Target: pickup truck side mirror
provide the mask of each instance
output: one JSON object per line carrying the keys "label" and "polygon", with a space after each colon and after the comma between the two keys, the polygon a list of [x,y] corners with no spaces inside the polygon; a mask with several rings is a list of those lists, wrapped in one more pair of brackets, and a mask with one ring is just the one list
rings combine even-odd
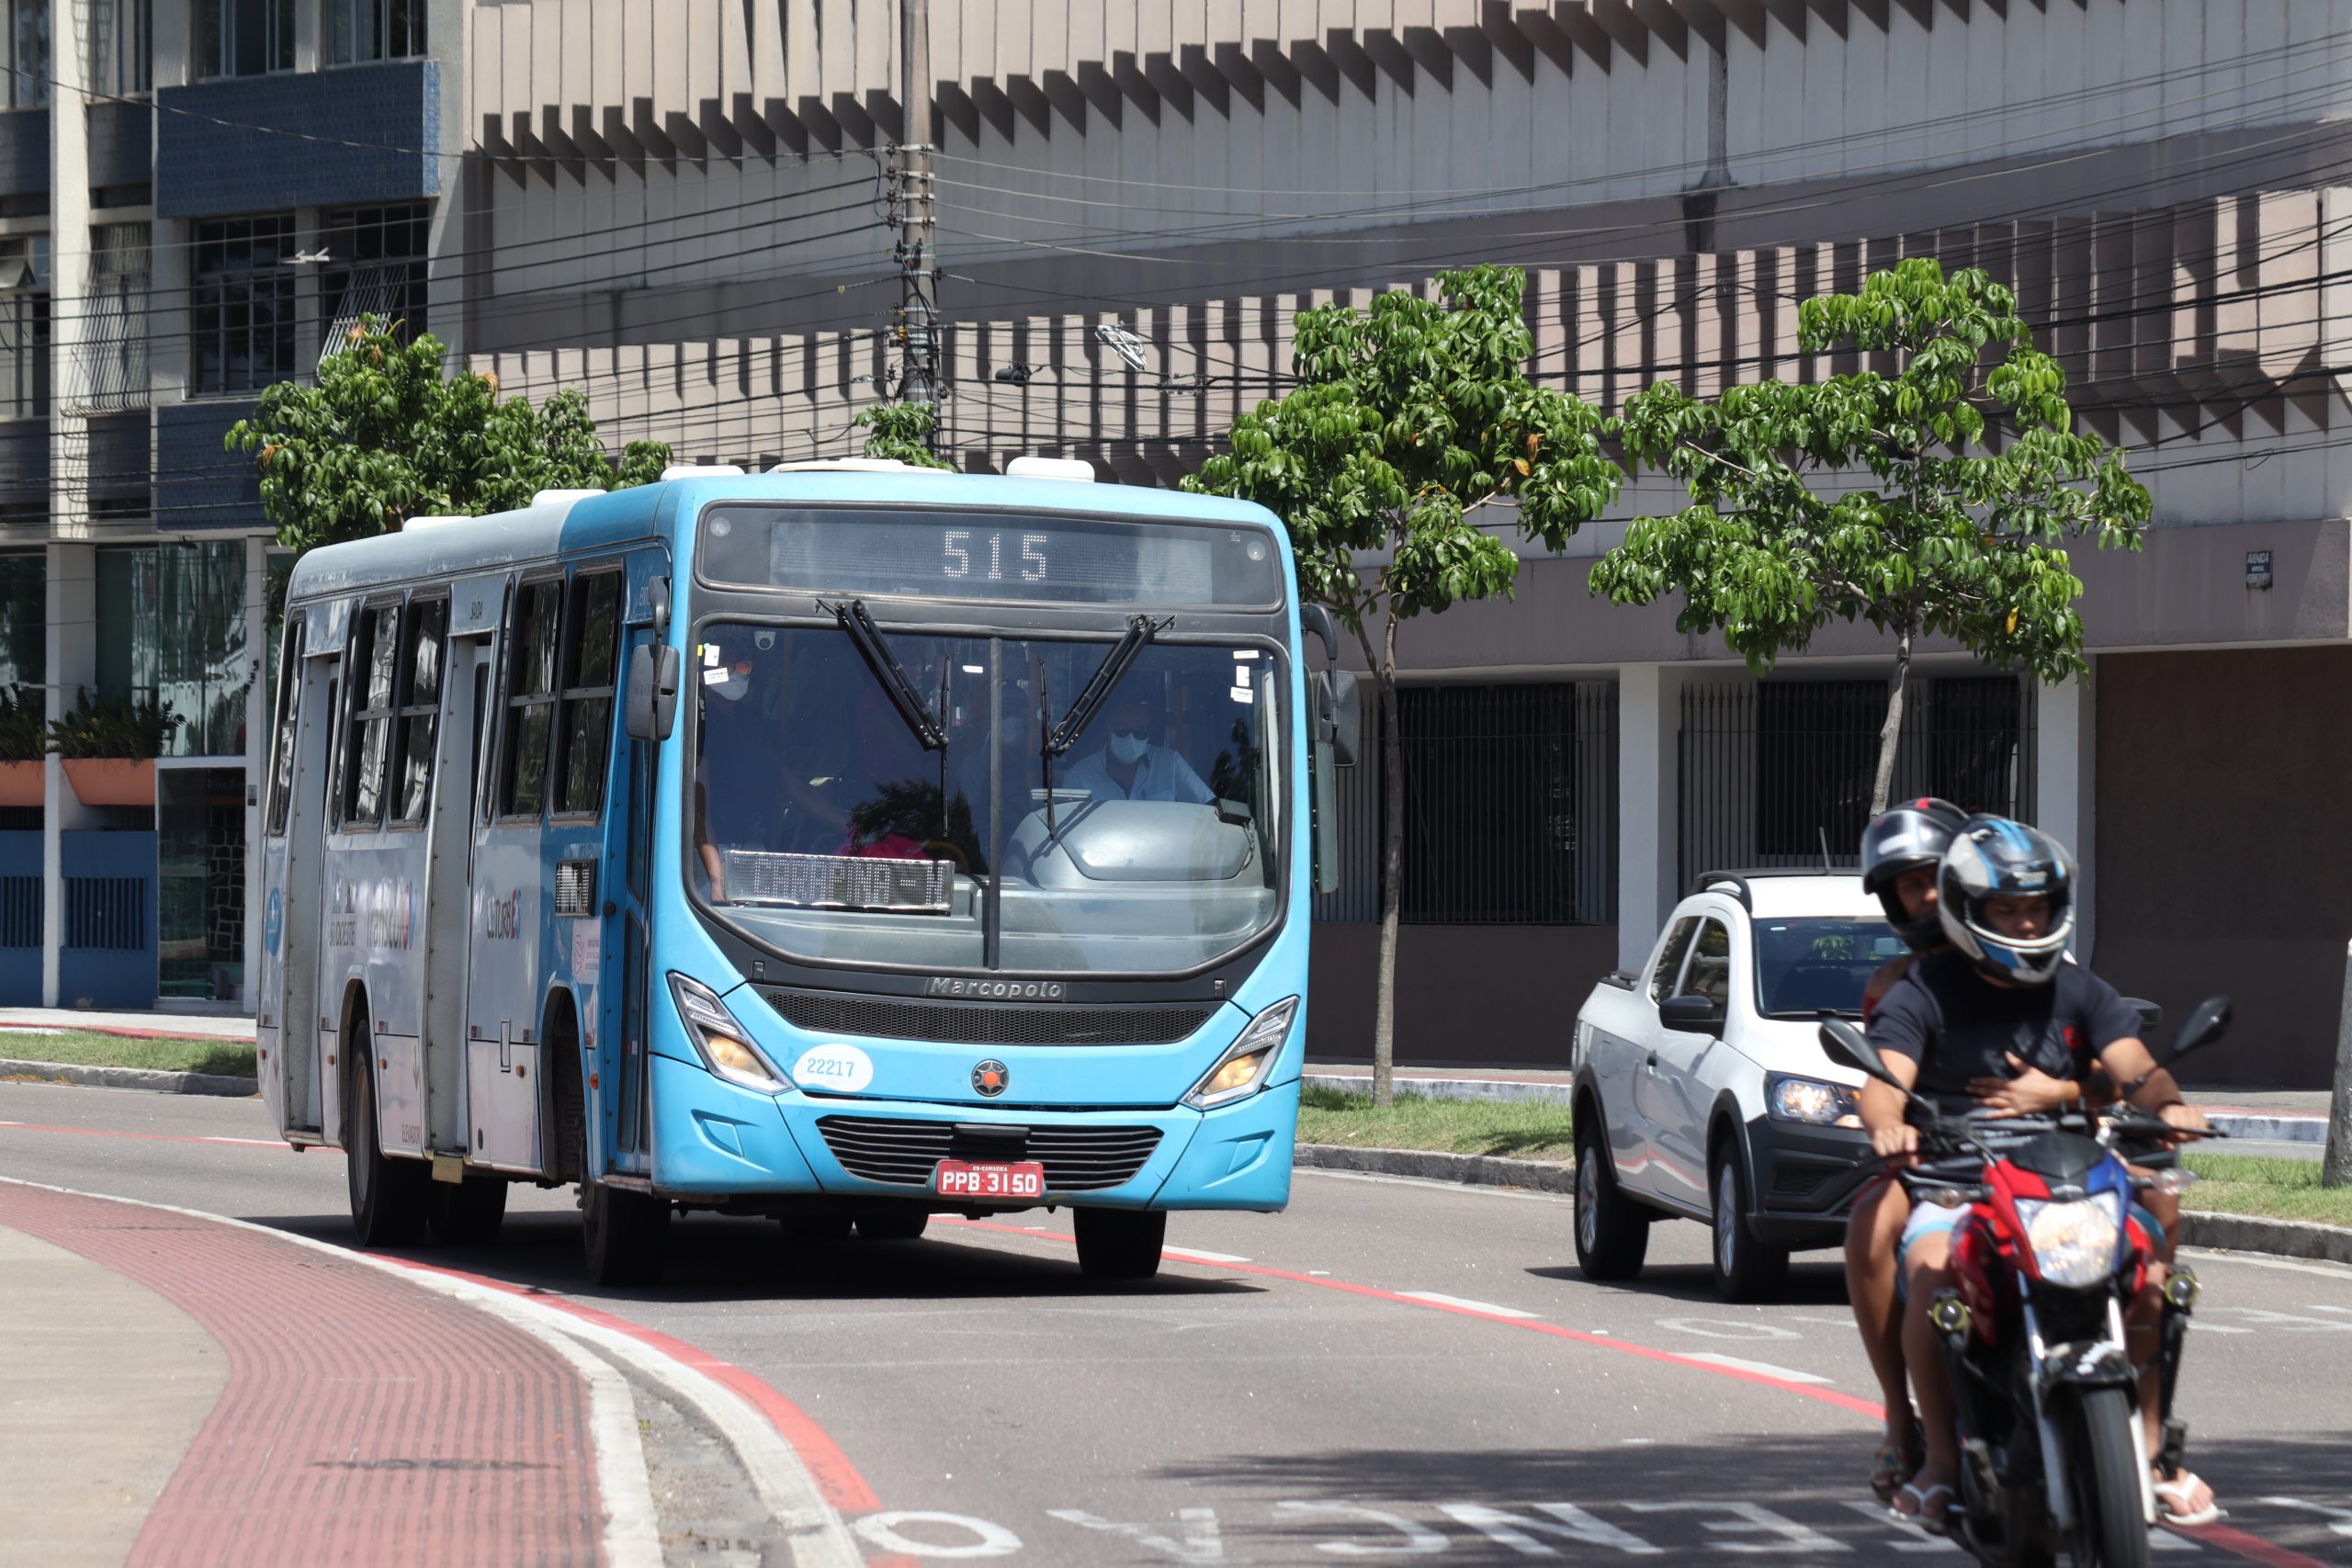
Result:
{"label": "pickup truck side mirror", "polygon": [[1672,997],[1660,1003],[1658,1009],[1661,1025],[1668,1029],[1684,1032],[1713,1033],[1721,1030],[1724,1021],[1724,1010],[1710,998],[1691,994]]}

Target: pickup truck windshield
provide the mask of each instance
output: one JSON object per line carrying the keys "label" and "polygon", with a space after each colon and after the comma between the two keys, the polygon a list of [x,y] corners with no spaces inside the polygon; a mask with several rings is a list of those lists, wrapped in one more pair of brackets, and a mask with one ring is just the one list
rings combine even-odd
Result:
{"label": "pickup truck windshield", "polygon": [[1758,1010],[1768,1016],[1813,1017],[1826,1011],[1859,1017],[1864,987],[1872,971],[1905,949],[1883,920],[1832,918],[1758,919],[1754,923]]}

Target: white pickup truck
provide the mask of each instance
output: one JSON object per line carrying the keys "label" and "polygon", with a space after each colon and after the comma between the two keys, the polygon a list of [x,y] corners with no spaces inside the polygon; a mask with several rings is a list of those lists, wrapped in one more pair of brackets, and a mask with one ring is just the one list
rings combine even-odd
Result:
{"label": "white pickup truck", "polygon": [[1643,968],[1607,976],[1580,1009],[1573,1045],[1577,1255],[1583,1272],[1593,1280],[1628,1280],[1640,1271],[1653,1220],[1676,1215],[1711,1224],[1716,1287],[1730,1301],[1763,1300],[1779,1290],[1792,1250],[1838,1246],[1852,1197],[1875,1168],[1858,1118],[1859,1073],[1831,1063],[1817,1042],[1824,1012],[1858,1016],[1867,976],[1903,947],[1857,875],[1818,872],[1708,872],[1677,908]]}

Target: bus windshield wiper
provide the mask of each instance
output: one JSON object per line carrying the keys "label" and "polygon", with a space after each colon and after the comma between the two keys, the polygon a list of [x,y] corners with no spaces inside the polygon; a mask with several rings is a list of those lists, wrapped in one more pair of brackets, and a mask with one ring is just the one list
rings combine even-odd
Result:
{"label": "bus windshield wiper", "polygon": [[861,600],[831,604],[820,599],[817,607],[835,617],[910,731],[926,750],[946,751],[949,739],[941,719],[934,715],[895,655]]}
{"label": "bus windshield wiper", "polygon": [[1050,705],[1043,660],[1035,661],[1035,694],[1048,837],[1057,834],[1052,776],[1053,760],[1069,751],[1146,645],[1174,621],[1172,615],[1155,624],[1148,615],[1136,615],[1118,642],[1107,652],[1062,719],[1049,728]]}

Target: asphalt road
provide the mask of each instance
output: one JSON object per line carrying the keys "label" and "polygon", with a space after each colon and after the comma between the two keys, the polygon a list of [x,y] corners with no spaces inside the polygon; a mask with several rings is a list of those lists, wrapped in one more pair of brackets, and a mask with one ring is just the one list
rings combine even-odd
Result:
{"label": "asphalt road", "polygon": [[[1077,1275],[1065,1215],[1021,1214],[992,1227],[935,1222],[925,1242],[796,1247],[769,1222],[695,1217],[675,1228],[671,1280],[657,1291],[598,1292],[581,1275],[571,1194],[520,1189],[500,1247],[443,1260],[584,1300],[735,1362],[775,1386],[825,1427],[883,1504],[860,1531],[876,1548],[934,1562],[985,1557],[1034,1564],[1303,1563],[1408,1555],[1471,1564],[1547,1557],[1702,1563],[1725,1551],[1868,1562],[1961,1557],[1951,1546],[1885,1523],[1862,1484],[1877,1426],[1863,1408],[1877,1397],[1849,1325],[1833,1255],[1801,1260],[1783,1303],[1726,1308],[1708,1290],[1699,1226],[1662,1224],[1637,1287],[1599,1289],[1576,1274],[1565,1200],[1303,1171],[1286,1214],[1176,1216],[1169,1244],[1194,1251],[1144,1287],[1097,1288]],[[2206,1254],[2195,1260],[2207,1286],[2183,1396],[2194,1464],[2221,1492],[2238,1546],[2162,1538],[2165,1561],[2352,1563],[2352,1269]],[[339,1242],[348,1238],[341,1156],[271,1144],[258,1103],[0,1083],[0,1174],[237,1216]]]}

